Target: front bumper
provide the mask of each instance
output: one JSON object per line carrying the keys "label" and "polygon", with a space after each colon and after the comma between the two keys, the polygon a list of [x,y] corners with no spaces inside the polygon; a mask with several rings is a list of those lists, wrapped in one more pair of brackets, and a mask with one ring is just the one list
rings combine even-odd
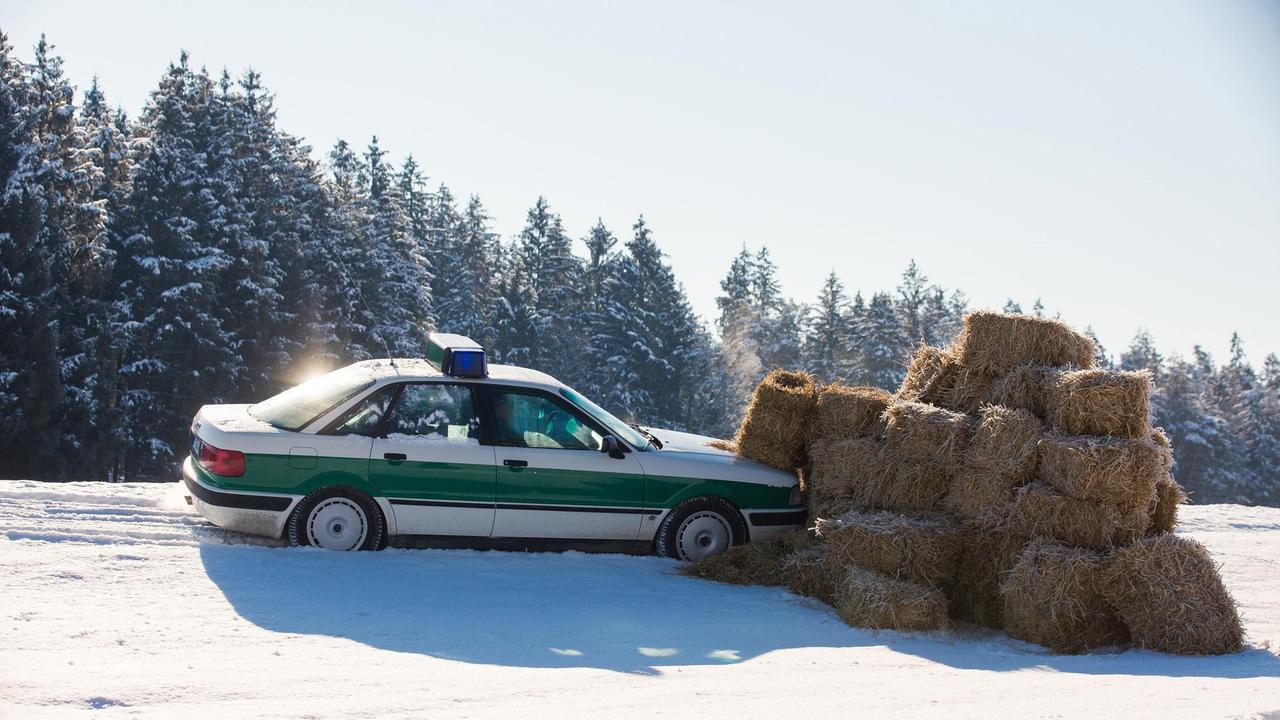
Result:
{"label": "front bumper", "polygon": [[281,536],[289,515],[302,496],[272,493],[255,493],[225,490],[213,487],[202,481],[196,473],[192,459],[188,457],[182,465],[182,490],[188,501],[200,515],[219,527],[240,532],[277,538]]}
{"label": "front bumper", "polygon": [[803,507],[776,510],[744,510],[743,514],[746,518],[749,529],[749,537],[752,542],[767,540],[786,532],[802,528],[807,524],[807,510]]}

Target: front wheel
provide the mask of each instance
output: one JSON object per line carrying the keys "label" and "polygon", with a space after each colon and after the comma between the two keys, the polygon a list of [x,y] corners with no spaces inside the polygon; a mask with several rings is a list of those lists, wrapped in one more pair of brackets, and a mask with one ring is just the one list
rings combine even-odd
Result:
{"label": "front wheel", "polygon": [[746,541],[747,535],[745,524],[737,508],[722,498],[707,496],[689,499],[676,506],[664,519],[655,537],[655,550],[660,555],[688,561],[694,561],[724,552],[730,547]]}
{"label": "front wheel", "polygon": [[341,551],[382,549],[385,532],[385,523],[380,508],[367,494],[350,488],[323,488],[305,496],[297,505],[287,524],[286,537],[290,545],[312,546]]}

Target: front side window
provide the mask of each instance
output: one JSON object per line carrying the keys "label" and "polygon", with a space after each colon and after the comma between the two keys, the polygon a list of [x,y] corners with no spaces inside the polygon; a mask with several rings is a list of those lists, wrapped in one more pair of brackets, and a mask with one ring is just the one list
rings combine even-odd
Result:
{"label": "front side window", "polygon": [[564,449],[600,451],[603,437],[585,423],[579,415],[560,403],[541,395],[496,390],[492,393],[496,423],[495,436],[497,444],[505,446],[551,449]]}
{"label": "front side window", "polygon": [[424,442],[446,444],[479,444],[480,421],[476,412],[471,390],[464,385],[431,383],[427,384],[409,384],[404,387],[388,418],[385,430],[386,437],[393,439],[412,439]]}

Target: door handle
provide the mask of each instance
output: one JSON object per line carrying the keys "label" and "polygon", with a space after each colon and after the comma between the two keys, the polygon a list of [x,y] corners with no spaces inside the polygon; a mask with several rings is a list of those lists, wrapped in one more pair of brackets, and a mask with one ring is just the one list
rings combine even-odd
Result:
{"label": "door handle", "polygon": [[403,453],[394,453],[388,452],[383,454],[385,459],[394,463],[398,463],[407,460],[407,455]]}
{"label": "door handle", "polygon": [[503,460],[503,464],[514,469],[524,468],[528,466],[528,461],[524,460],[507,458]]}

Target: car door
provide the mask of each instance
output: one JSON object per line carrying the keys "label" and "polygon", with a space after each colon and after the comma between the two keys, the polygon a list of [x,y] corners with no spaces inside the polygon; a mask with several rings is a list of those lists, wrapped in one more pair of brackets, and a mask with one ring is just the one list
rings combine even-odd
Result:
{"label": "car door", "polygon": [[643,517],[644,473],[635,452],[627,452],[616,458],[602,451],[604,428],[550,391],[487,385],[497,463],[497,509],[493,533],[495,537],[570,538],[633,540],[638,537]]}
{"label": "car door", "polygon": [[385,495],[393,509],[398,534],[412,534],[489,537],[494,523],[495,463],[494,447],[481,444],[481,421],[472,387],[465,383],[435,382],[402,382],[373,442],[370,457],[370,483]]}

